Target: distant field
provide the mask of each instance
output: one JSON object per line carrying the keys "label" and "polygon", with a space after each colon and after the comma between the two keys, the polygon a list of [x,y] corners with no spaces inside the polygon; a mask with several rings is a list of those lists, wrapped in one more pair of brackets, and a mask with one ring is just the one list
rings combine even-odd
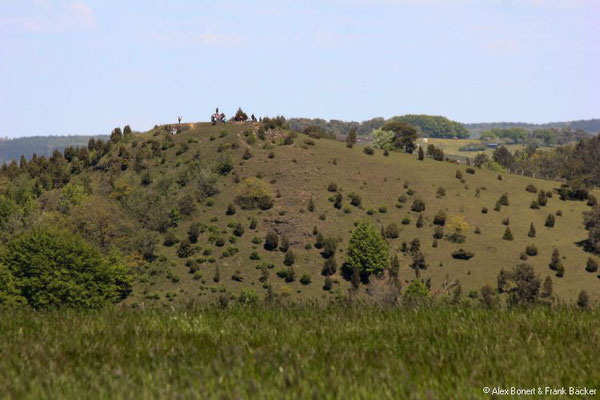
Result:
{"label": "distant field", "polygon": [[[481,152],[475,151],[460,151],[460,148],[470,144],[481,144],[481,141],[477,139],[451,139],[429,138],[427,140],[427,144],[432,144],[443,149],[446,155],[453,155],[468,158],[472,158]],[[504,145],[511,153],[513,153],[518,150],[523,150],[524,146],[519,144],[517,145]],[[487,148],[484,153],[491,157],[492,157],[494,150],[493,148]],[[417,143],[423,144],[423,139],[419,139]]]}
{"label": "distant field", "polygon": [[20,399],[177,399],[247,398],[278,399],[316,398],[321,399],[490,399],[482,391],[485,386],[551,387],[574,386],[597,387],[600,364],[597,354],[600,343],[600,311],[583,312],[569,309],[489,310],[476,308],[392,309],[341,305],[326,308],[304,307],[239,307],[225,310],[188,308],[87,312],[22,312],[0,313],[0,397]]}

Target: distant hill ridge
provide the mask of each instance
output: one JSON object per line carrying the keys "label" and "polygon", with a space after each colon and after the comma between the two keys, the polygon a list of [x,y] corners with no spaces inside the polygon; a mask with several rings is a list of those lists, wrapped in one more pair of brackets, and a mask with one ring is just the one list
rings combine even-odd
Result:
{"label": "distant hill ridge", "polygon": [[109,136],[105,135],[75,135],[71,136],[36,136],[11,139],[0,139],[0,164],[14,160],[18,161],[23,154],[28,160],[34,153],[40,156],[50,156],[55,150],[59,150],[63,151],[66,147],[73,146],[86,146],[90,138],[108,140]]}
{"label": "distant hill ridge", "polygon": [[[417,125],[424,136],[443,137],[466,137],[466,131],[473,137],[479,137],[482,131],[497,128],[524,128],[528,130],[550,128],[569,128],[581,130],[594,134],[600,132],[600,119],[594,119],[537,124],[520,122],[460,123],[440,116],[424,115],[404,115],[395,117]],[[72,136],[37,136],[9,139],[0,139],[0,164],[14,160],[18,161],[23,154],[28,160],[34,153],[40,156],[50,156],[54,150],[63,150],[69,146],[85,146],[92,137],[108,141],[109,135],[74,135]],[[310,126],[318,126],[327,132],[339,137],[345,137],[351,129],[355,129],[358,136],[368,136],[373,130],[381,127],[387,121],[382,117],[376,117],[369,120],[358,122],[354,121],[328,120],[317,118],[290,118],[288,122],[292,130],[302,131]],[[440,131],[438,136],[435,132],[436,128]]]}
{"label": "distant hill ridge", "polygon": [[463,124],[471,133],[477,135],[486,130],[497,128],[517,128],[515,127],[524,128],[530,130],[536,129],[561,128],[569,128],[582,130],[594,134],[600,132],[600,119],[590,119],[588,120],[580,120],[560,122],[552,122],[539,124],[520,122],[500,122],[478,123],[469,123]]}

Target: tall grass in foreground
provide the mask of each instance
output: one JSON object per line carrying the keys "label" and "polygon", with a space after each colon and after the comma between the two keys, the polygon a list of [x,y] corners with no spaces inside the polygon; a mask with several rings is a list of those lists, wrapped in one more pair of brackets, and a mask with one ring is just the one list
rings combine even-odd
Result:
{"label": "tall grass in foreground", "polygon": [[301,307],[239,307],[223,310],[191,307],[171,309],[36,312],[32,311],[0,312],[0,397],[15,398],[274,398],[452,398],[456,399],[487,398],[482,392],[483,386],[597,386],[600,382],[600,312],[566,309],[489,310],[474,308],[452,308],[392,309],[333,306],[325,308],[305,306]]}

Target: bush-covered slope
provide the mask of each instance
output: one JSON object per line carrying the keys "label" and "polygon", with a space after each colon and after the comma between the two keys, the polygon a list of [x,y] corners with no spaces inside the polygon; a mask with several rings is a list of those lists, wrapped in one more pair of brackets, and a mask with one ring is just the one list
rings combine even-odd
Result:
{"label": "bush-covered slope", "polygon": [[[546,193],[558,184],[509,174],[499,179],[496,172],[432,160],[398,152],[365,154],[362,147],[349,148],[341,142],[293,134],[274,123],[268,131],[258,125],[190,125],[174,137],[161,127],[148,132],[121,139],[110,145],[96,144],[86,151],[79,150],[4,170],[0,206],[0,224],[3,240],[32,226],[51,223],[72,231],[106,253],[119,253],[134,279],[133,291],[127,303],[147,303],[195,299],[237,298],[243,289],[262,297],[267,295],[296,300],[343,297],[355,282],[343,265],[354,224],[366,218],[385,234],[390,256],[399,256],[399,281],[405,285],[418,274],[426,282],[429,278],[433,294],[442,295],[461,285],[464,295],[487,284],[495,288],[498,273],[524,262],[531,264],[539,275],[552,277],[555,293],[570,302],[584,289],[596,300],[599,292],[597,273],[585,271],[589,254],[577,243],[588,238],[582,222],[582,212],[589,209],[585,202],[561,201],[556,194],[537,210],[529,207],[538,194],[525,190],[529,184]],[[554,249],[558,250],[565,269],[562,277],[548,267]],[[359,284],[358,296],[375,291],[377,279],[371,278],[371,284]],[[524,256],[527,245],[537,247],[536,256]],[[554,215],[554,226],[545,227],[549,214]],[[462,249],[470,258],[452,257]],[[535,225],[536,237],[528,237],[531,224]],[[445,227],[436,224],[445,213]],[[509,228],[513,240],[503,239]]]}

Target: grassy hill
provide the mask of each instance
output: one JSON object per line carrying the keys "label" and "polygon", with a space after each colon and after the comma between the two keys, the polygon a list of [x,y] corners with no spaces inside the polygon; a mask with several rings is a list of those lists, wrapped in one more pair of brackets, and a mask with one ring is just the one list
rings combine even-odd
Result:
{"label": "grassy hill", "polygon": [[[465,294],[486,284],[495,285],[499,271],[523,262],[520,257],[527,245],[536,245],[539,254],[527,260],[542,277],[552,276],[555,292],[563,299],[572,301],[582,289],[598,299],[600,282],[595,273],[586,273],[585,266],[589,255],[576,243],[585,239],[587,234],[582,225],[582,212],[589,208],[584,202],[562,201],[555,194],[541,210],[530,209],[529,205],[536,195],[525,190],[529,183],[544,191],[551,191],[557,183],[510,175],[498,179],[498,173],[479,169],[471,176],[463,166],[427,159],[420,161],[413,155],[392,152],[387,158],[379,150],[372,156],[364,154],[361,147],[349,148],[337,141],[312,139],[300,133],[291,146],[260,141],[249,145],[247,137],[258,126],[246,125],[212,126],[200,123],[172,137],[159,127],[112,148],[97,168],[73,177],[72,184],[90,178],[93,196],[107,200],[120,214],[120,222],[135,230],[143,226],[142,217],[133,215],[126,205],[126,197],[151,191],[161,196],[162,210],[173,207],[188,189],[177,183],[186,169],[194,165],[214,166],[225,153],[233,160],[233,171],[217,180],[219,193],[198,202],[192,214],[179,220],[176,226],[161,233],[157,259],[149,264],[132,252],[128,262],[137,275],[134,290],[125,303],[149,303],[192,299],[213,301],[223,293],[236,297],[244,287],[262,293],[261,266],[267,263],[268,281],[276,294],[296,300],[331,298],[344,295],[351,284],[339,274],[354,222],[367,218],[382,228],[394,222],[399,228],[399,238],[388,240],[391,253],[400,256],[400,280],[411,281],[416,274],[409,268],[410,256],[402,251],[402,243],[418,238],[429,267],[420,276],[431,279],[433,292],[442,294],[459,279]],[[228,204],[234,204],[245,178],[259,176],[276,194],[273,207],[268,210],[243,210],[237,205],[235,215],[227,215]],[[324,291],[321,270],[324,260],[315,244],[314,227],[325,236],[341,239],[337,251],[338,271],[331,291]],[[460,245],[441,238],[433,248],[433,217],[439,210],[463,218],[468,225],[465,242]],[[287,282],[276,275],[284,266],[284,252],[264,250],[262,242],[270,229],[286,236],[296,257],[294,282]],[[152,141],[165,144],[157,156],[145,161],[149,169],[137,172],[132,168],[114,168],[120,152],[134,153]],[[173,234],[181,243],[193,222],[200,222],[207,229],[192,247],[193,255],[182,258],[177,255],[178,245],[164,246],[165,236]],[[560,251],[566,270],[564,277],[558,279],[548,266],[554,247]],[[57,220],[68,226],[77,225],[72,218],[91,199],[85,199],[68,214],[48,209]],[[418,198],[425,201],[424,227],[415,227],[419,213],[411,211],[411,203]],[[344,199],[342,209],[334,209],[327,186],[334,182]],[[460,247],[476,255],[467,261],[454,258],[450,255]],[[506,192],[511,204],[494,212],[495,202]],[[352,192],[362,196],[362,207],[351,206],[347,196]],[[514,237],[512,241],[503,240],[505,218]],[[547,214],[557,215],[555,227],[544,227]],[[239,222],[245,229],[240,238],[232,233]],[[531,239],[527,235],[531,222],[535,225],[537,236]],[[317,207],[313,213],[306,209],[311,197]],[[310,275],[311,284],[301,284],[300,277]],[[152,182],[144,187],[140,182],[146,175]],[[462,172],[464,183],[456,178],[457,169]],[[248,228],[253,218],[258,222],[255,229]],[[212,280],[218,267],[220,282]],[[117,245],[128,237],[113,239]],[[440,187],[446,191],[444,196],[437,195]],[[367,284],[358,289],[364,295]],[[246,149],[252,157],[244,160]]]}
{"label": "grassy hill", "polygon": [[[535,190],[552,191],[558,183],[479,169],[468,170],[465,166],[397,152],[367,154],[365,146],[346,147],[342,142],[294,134],[277,126],[244,124],[221,126],[200,123],[186,125],[174,137],[167,126],[82,149],[3,168],[0,175],[0,286],[0,337],[7,339],[0,358],[0,392],[14,398],[162,398],[185,397],[220,398],[480,398],[485,387],[578,386],[592,388],[597,380],[598,310],[582,309],[597,304],[600,295],[598,273],[585,271],[588,254],[579,243],[588,237],[581,220],[587,202],[561,200],[555,193],[541,209],[530,209]],[[391,254],[399,256],[402,298],[392,280],[374,277],[352,290],[353,282],[341,274],[354,223],[366,219],[387,232],[391,223],[398,225],[398,238],[386,238]],[[496,288],[498,272],[526,261],[542,279],[552,276],[556,307],[547,307],[547,297],[529,307],[500,307],[507,294],[494,293],[482,302],[484,284]],[[133,278],[130,295],[117,306],[95,310],[43,307],[46,293],[59,297],[78,283],[58,280],[65,269],[59,264],[87,274],[93,268],[91,304],[109,290],[114,301],[114,279],[124,281],[123,266]],[[26,272],[48,268],[54,284],[42,283],[41,311],[6,302],[17,287],[6,266],[24,259]],[[419,276],[430,283],[432,302],[407,303],[415,275],[406,246],[411,247],[417,238],[428,266]],[[329,291],[324,289],[322,249],[316,249],[317,231],[327,239],[339,239],[335,253],[338,265]],[[445,235],[452,234],[451,223],[463,226],[464,243],[453,243],[447,236],[434,240],[434,218],[440,210],[446,213]],[[274,230],[296,255],[293,267],[285,266],[286,252],[264,249],[265,236]],[[245,209],[238,196],[270,194],[272,203],[260,197],[263,208]],[[553,250],[558,248],[565,271],[562,278],[548,267]],[[588,292],[591,302],[572,305],[582,290]],[[474,255],[467,261],[451,255],[460,248]],[[527,245],[535,245],[538,255],[520,258]],[[197,227],[198,243],[187,243],[191,227]],[[421,212],[411,211],[417,198],[426,206]],[[554,227],[544,227],[548,214],[555,215]],[[503,240],[508,223],[514,240]],[[528,237],[531,222],[536,226],[536,237]],[[501,195],[510,203],[495,209]],[[332,200],[339,194],[343,197],[339,209]]]}

